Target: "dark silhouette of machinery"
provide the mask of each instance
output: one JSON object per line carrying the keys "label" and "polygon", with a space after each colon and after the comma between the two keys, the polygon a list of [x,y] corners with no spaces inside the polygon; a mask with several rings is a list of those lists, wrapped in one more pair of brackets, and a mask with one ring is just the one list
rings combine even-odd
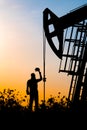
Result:
{"label": "dark silhouette of machinery", "polygon": [[71,76],[72,77],[71,80],[69,92],[68,97],[69,100],[73,102],[74,106],[79,104],[80,100],[83,104],[84,103],[87,101],[87,4],[84,5],[71,11],[67,14],[61,17],[57,17],[52,11],[47,8],[43,11],[43,25],[45,36],[46,37],[49,44],[54,53],[55,53],[60,60],[59,72],[64,72]]}

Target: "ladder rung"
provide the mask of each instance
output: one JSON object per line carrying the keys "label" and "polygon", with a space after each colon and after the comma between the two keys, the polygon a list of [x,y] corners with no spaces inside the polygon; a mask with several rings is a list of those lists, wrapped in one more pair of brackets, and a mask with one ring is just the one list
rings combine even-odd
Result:
{"label": "ladder rung", "polygon": [[81,40],[71,39],[65,39],[65,41],[72,42],[79,42]]}

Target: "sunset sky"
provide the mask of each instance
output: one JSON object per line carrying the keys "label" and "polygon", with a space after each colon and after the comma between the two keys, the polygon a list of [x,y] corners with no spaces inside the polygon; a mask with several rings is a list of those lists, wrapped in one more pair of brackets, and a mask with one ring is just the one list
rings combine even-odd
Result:
{"label": "sunset sky", "polygon": [[[0,88],[1,90],[5,88],[16,89],[24,94],[26,94],[26,83],[29,78],[30,78],[30,74],[33,72],[37,73],[37,79],[38,77],[38,72],[35,72],[35,67],[40,67],[43,76],[43,12],[45,8],[48,8],[53,11],[56,15],[60,17],[64,15],[70,11],[84,4],[87,4],[87,0],[0,0]],[[71,77],[64,73],[60,73],[58,72],[59,68],[60,59],[55,55],[47,43],[46,46],[46,79],[47,77],[46,84],[46,100],[50,95],[57,96],[59,91],[63,95],[68,96],[69,87],[70,85]],[[41,81],[38,85],[40,100],[43,100],[43,81]]]}

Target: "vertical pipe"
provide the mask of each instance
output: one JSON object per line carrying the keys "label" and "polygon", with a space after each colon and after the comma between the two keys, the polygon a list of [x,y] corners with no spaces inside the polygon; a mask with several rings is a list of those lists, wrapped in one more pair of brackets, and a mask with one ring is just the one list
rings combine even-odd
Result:
{"label": "vertical pipe", "polygon": [[45,34],[43,29],[43,90],[44,88],[43,93],[43,100],[45,105],[45,80],[46,82],[45,73],[45,60],[46,48],[46,39]]}

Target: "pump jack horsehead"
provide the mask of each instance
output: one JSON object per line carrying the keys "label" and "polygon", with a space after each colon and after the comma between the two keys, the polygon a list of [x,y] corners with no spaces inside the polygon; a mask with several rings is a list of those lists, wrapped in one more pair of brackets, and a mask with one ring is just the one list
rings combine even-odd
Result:
{"label": "pump jack horsehead", "polygon": [[[79,10],[74,10],[74,11],[65,15],[61,17],[60,18],[55,15],[52,11],[47,8],[43,11],[43,26],[45,34],[46,37],[50,46],[53,51],[57,56],[58,57],[61,59],[62,59],[63,47],[63,35],[64,29],[68,28],[68,27],[72,26],[77,23],[87,18],[87,12],[86,14],[87,10],[87,5],[83,7],[78,9]],[[53,37],[57,37],[57,39],[59,44],[59,48],[56,48],[56,47],[52,39]],[[52,32],[51,31],[50,25],[53,25],[54,28]]]}
{"label": "pump jack horsehead", "polygon": [[[43,12],[43,25],[45,36],[47,39],[49,45],[57,57],[58,57],[62,62],[63,58],[67,58],[64,61],[65,64],[64,69],[60,70],[61,72],[65,72],[71,75],[72,75],[71,83],[70,88],[69,95],[69,99],[71,94],[72,95],[72,99],[77,105],[77,102],[79,102],[80,91],[82,91],[81,96],[82,99],[85,100],[87,99],[87,80],[86,82],[87,76],[87,71],[84,75],[85,70],[87,70],[86,62],[87,62],[87,4],[84,5],[71,11],[65,15],[61,17],[57,17],[50,9],[46,8]],[[71,28],[71,32],[69,32],[69,38],[66,38],[64,34],[65,30],[69,29]],[[67,69],[66,70],[67,61],[70,57],[71,58],[69,63],[71,68]],[[66,43],[68,46],[66,51],[66,55],[64,52],[65,47],[64,45],[66,40],[67,41]],[[69,51],[70,47],[73,43],[73,46],[72,53],[69,54]],[[75,37],[74,39],[72,35],[73,31],[74,30],[74,33]],[[82,77],[85,75],[85,80],[83,81],[84,78]],[[72,93],[71,88],[73,88],[74,89]],[[55,43],[55,39],[53,38],[56,38],[56,45]],[[79,38],[77,37],[78,35],[79,33]],[[74,88],[73,85],[73,81],[74,83]],[[75,52],[76,50],[76,54]],[[78,53],[79,51],[79,55]],[[74,68],[73,66],[74,64]],[[74,29],[75,28],[75,31]],[[75,81],[77,82],[74,82]]]}

